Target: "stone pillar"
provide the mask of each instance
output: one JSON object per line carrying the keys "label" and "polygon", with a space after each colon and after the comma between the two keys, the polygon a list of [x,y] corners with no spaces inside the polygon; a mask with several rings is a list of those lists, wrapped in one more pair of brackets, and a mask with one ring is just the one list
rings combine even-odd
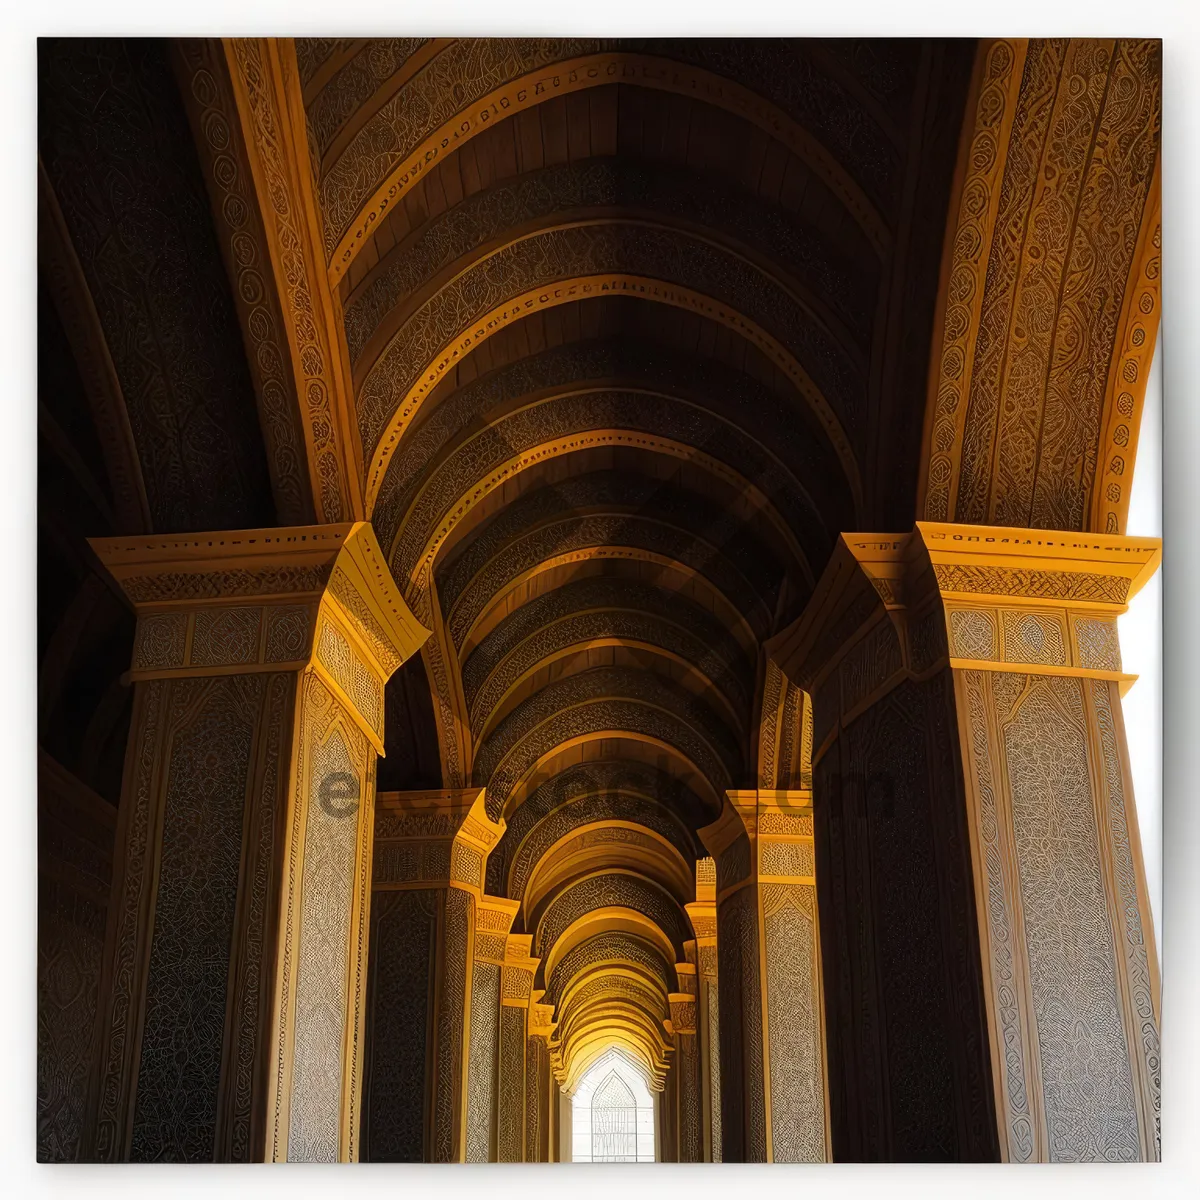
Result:
{"label": "stone pillar", "polygon": [[830,1158],[824,1035],[824,1013],[816,895],[811,792],[770,790],[730,791],[720,820],[700,832],[717,863],[716,884],[720,1002],[723,1161],[821,1162]]}
{"label": "stone pillar", "polygon": [[[532,935],[509,935],[504,941],[499,977],[499,1007],[497,1037],[497,1078],[494,1107],[496,1115],[495,1154],[489,1161],[516,1163],[524,1162],[528,1103],[537,1103],[536,1077],[533,1081],[532,1099],[527,1084],[527,1070],[536,1070],[530,1061],[532,987],[539,960],[530,957]],[[504,908],[515,916],[519,902],[503,900]]]}
{"label": "stone pillar", "polygon": [[[468,1062],[477,988],[480,992],[478,1012],[484,1012],[487,978],[498,984],[492,915],[482,913],[485,860],[502,833],[503,824],[487,817],[482,788],[380,794],[377,805],[372,903],[370,1025],[364,1125],[365,1156],[374,1161],[466,1161],[468,1108]],[[491,964],[476,982],[475,959]],[[485,1082],[493,1096],[494,1069]]]}
{"label": "stone pillar", "polygon": [[679,1163],[679,1076],[672,1063],[665,1076],[661,1090],[654,1095],[658,1111],[658,1140],[656,1148],[656,1161],[667,1163]]}
{"label": "stone pillar", "polygon": [[674,1148],[677,1162],[691,1163],[704,1161],[700,1050],[697,1036],[698,1016],[696,967],[690,963],[679,963],[676,969],[683,991],[669,994],[670,1018],[664,1023],[673,1039],[675,1053],[671,1071],[674,1076],[674,1085],[669,1093],[673,1107]]}
{"label": "stone pillar", "polygon": [[549,1043],[554,1031],[553,1006],[540,1003],[541,989],[531,992],[526,1053],[524,1147],[524,1162],[556,1162],[557,1110],[557,1085],[552,1073]]}
{"label": "stone pillar", "polygon": [[[498,1119],[501,1091],[500,1073],[507,1065],[518,1070],[516,1130],[520,1131],[519,1114],[523,1105],[523,1070],[524,1030],[528,999],[522,1004],[519,1040],[512,1039],[513,1018],[508,1014],[508,1050],[516,1050],[519,1059],[502,1064],[501,1054],[505,1023],[502,987],[507,950],[508,932],[520,906],[519,901],[481,895],[475,909],[475,931],[468,1032],[467,1103],[465,1161],[472,1163],[497,1162],[499,1139]],[[512,1104],[507,1106],[511,1138]],[[515,974],[509,971],[509,983]]]}
{"label": "stone pillar", "polygon": [[781,668],[814,699],[814,786],[818,800],[821,904],[836,926],[827,925],[834,1139],[839,1156],[868,1159],[940,1158],[1045,1161],[1158,1159],[1158,976],[1119,700],[1132,677],[1122,672],[1115,620],[1160,560],[1157,540],[920,522],[912,535],[844,535],[803,617],[768,647]]}
{"label": "stone pillar", "polygon": [[133,716],[119,816],[99,1015],[99,1063],[84,1133],[84,1157],[103,1161],[354,1160],[357,1156],[375,759],[382,751],[384,682],[427,636],[404,604],[369,525],[358,524],[94,540],[91,545],[137,611]]}
{"label": "stone pillar", "polygon": [[697,988],[697,1044],[699,1056],[703,1157],[704,1162],[722,1162],[721,1125],[720,1050],[715,888],[716,870],[714,859],[707,857],[698,860],[696,867],[696,900],[686,906],[696,939],[685,944],[689,962],[695,965]]}

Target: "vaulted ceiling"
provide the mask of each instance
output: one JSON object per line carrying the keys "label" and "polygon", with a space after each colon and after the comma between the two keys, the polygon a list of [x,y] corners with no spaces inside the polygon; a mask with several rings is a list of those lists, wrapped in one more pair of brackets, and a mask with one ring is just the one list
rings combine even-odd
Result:
{"label": "vaulted ceiling", "polygon": [[[557,1018],[564,1073],[576,1047],[596,1047],[595,1030],[625,1028],[651,1079],[662,1066],[661,1025],[690,930],[683,906],[693,897],[698,828],[717,818],[726,788],[803,784],[804,702],[766,664],[761,645],[800,612],[842,529],[911,525],[933,310],[949,190],[974,48],[971,43],[850,42],[325,39],[296,42],[323,251],[344,323],[366,509],[415,614],[434,631],[422,654],[432,705],[413,699],[412,678],[392,684],[437,739],[443,785],[478,785],[507,830],[489,865],[489,891],[515,898]],[[404,784],[390,763],[380,777]]]}
{"label": "vaulted ceiling", "polygon": [[[517,926],[530,935],[565,1041],[594,1049],[596,1024],[621,1025],[652,1077],[664,1053],[658,1035],[686,940],[699,828],[717,818],[726,788],[804,786],[805,700],[766,660],[762,645],[800,613],[842,530],[911,528],[947,207],[975,53],[974,42],[391,38],[91,46],[46,52],[44,108],[60,129],[41,140],[47,200],[65,226],[108,353],[94,377],[112,372],[131,425],[107,450],[127,531],[271,523],[362,516],[372,521],[397,583],[432,638],[390,682],[381,789],[478,786],[507,829],[489,864],[489,891],[522,901]],[[267,259],[282,282],[277,298],[261,287]],[[309,198],[287,216],[288,190]],[[261,433],[246,419],[258,394]]]}

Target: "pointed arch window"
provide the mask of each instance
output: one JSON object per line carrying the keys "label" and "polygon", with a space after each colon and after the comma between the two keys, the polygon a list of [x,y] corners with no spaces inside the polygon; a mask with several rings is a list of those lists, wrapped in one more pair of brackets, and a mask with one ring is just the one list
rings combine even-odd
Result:
{"label": "pointed arch window", "polygon": [[651,1094],[640,1072],[618,1050],[610,1050],[591,1067],[580,1082],[572,1099],[572,1160],[576,1162],[655,1162],[655,1108]]}

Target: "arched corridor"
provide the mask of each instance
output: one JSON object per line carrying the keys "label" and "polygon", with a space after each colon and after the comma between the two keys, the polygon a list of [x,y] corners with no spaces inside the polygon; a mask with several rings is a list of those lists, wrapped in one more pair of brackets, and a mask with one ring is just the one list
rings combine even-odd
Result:
{"label": "arched corridor", "polygon": [[[47,616],[41,685],[43,829],[84,829],[46,853],[40,1154],[82,1160],[806,1162],[1151,1159],[1158,1156],[1158,975],[1123,732],[1117,618],[1162,557],[1158,541],[1125,536],[1141,401],[1159,322],[1159,45],[1141,40],[235,39],[43,43],[39,165],[46,355],[67,346],[46,453],[86,503],[47,476],[42,571],[76,598]],[[80,962],[81,999],[57,1004],[53,965]]]}

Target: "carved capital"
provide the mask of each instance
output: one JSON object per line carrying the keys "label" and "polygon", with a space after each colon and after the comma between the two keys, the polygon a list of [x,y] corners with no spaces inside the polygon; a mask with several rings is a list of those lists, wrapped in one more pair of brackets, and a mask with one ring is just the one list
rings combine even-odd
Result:
{"label": "carved capital", "polygon": [[380,756],[383,752],[383,691],[394,670],[420,647],[429,634],[414,617],[394,583],[369,523],[359,522],[336,525],[91,540],[91,546],[138,613],[131,680],[286,671],[314,671],[354,716]]}
{"label": "carved capital", "polygon": [[533,986],[540,959],[531,956],[532,935],[524,934],[519,935],[510,933],[505,941],[504,956],[501,974],[501,1003],[512,1007],[531,1008],[533,1001],[544,992],[534,992]]}
{"label": "carved capital", "polygon": [[548,1044],[557,1026],[557,1022],[553,1021],[554,1005],[539,1003],[538,998],[544,993],[536,990],[533,994],[534,998],[530,1005],[529,1016],[529,1036],[543,1038]]}
{"label": "carved capital", "polygon": [[839,722],[844,726],[904,679],[925,679],[943,667],[1078,677],[1117,682],[1124,692],[1136,678],[1121,670],[1116,620],[1162,560],[1159,539],[921,522],[907,535],[843,534],[804,614],[766,647],[786,675],[814,696],[814,760],[821,756]]}
{"label": "carved capital", "polygon": [[[503,833],[504,820],[494,821],[486,815],[483,789],[472,788],[380,793],[376,802],[373,886],[377,888],[432,887],[456,887],[482,898],[487,857]],[[503,902],[519,907],[519,902]]]}
{"label": "carved capital", "polygon": [[663,1023],[667,1032],[679,1036],[695,1036],[697,1023],[696,996],[686,993],[672,993],[668,995],[671,1017]]}

